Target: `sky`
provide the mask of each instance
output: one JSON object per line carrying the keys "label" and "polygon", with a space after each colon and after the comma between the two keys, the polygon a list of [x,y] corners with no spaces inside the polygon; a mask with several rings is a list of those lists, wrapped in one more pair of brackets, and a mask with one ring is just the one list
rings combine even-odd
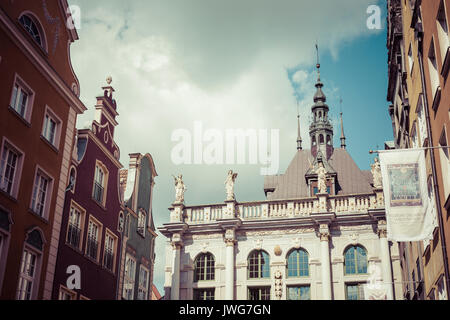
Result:
{"label": "sky", "polygon": [[[284,0],[280,1],[268,0],[137,0],[131,1],[109,0],[69,0],[69,4],[80,8],[79,40],[71,46],[71,56],[73,67],[80,82],[81,98],[88,110],[78,118],[77,127],[84,128],[93,121],[95,101],[108,76],[112,76],[119,115],[114,138],[121,151],[121,162],[127,169],[130,153],[151,153],[158,173],[153,198],[153,215],[157,228],[170,221],[168,207],[176,200],[172,175],[182,174],[187,188],[185,199],[186,205],[224,203],[225,197],[224,181],[230,168],[238,173],[235,189],[236,199],[241,202],[264,200],[263,183],[259,164],[210,165],[204,164],[175,164],[170,157],[177,142],[172,141],[172,134],[181,128],[194,134],[194,122],[200,122],[205,130],[214,129],[222,133],[229,129],[279,130],[279,174],[283,174],[296,152],[297,122],[297,102],[300,110],[303,145],[307,150],[310,142],[308,131],[316,79],[316,42],[319,47],[322,80],[333,125],[335,146],[339,147],[340,127],[339,114],[342,110],[348,151],[362,170],[368,170],[374,158],[367,151],[383,147],[385,141],[392,140],[392,128],[386,100],[387,88],[386,9],[383,0]],[[156,243],[155,284],[163,294],[166,238],[159,233]],[[366,25],[369,5],[379,5],[382,12],[382,30],[369,30]]]}

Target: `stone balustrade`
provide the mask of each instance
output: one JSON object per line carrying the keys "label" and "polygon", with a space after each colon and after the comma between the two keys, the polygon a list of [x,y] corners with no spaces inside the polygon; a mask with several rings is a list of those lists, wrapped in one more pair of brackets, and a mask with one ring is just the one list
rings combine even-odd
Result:
{"label": "stone balustrade", "polygon": [[[229,203],[199,206],[186,206],[183,204],[175,204],[169,209],[171,214],[171,223],[182,222],[188,224],[201,224],[210,223],[228,218],[238,218],[243,221],[277,219],[283,219],[308,217],[312,214],[325,213],[335,213],[337,216],[349,214],[367,214],[370,209],[384,209],[384,200],[382,194],[382,190],[375,190],[374,193],[347,195],[317,195],[313,197],[293,200],[273,201],[264,201],[243,203],[235,202]],[[228,215],[230,208],[234,208],[235,214]]]}

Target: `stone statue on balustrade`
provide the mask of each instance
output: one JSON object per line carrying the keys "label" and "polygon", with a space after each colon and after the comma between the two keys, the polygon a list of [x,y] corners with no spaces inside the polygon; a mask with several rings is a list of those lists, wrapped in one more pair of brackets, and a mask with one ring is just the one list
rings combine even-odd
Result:
{"label": "stone statue on balustrade", "polygon": [[375,188],[382,188],[382,179],[381,168],[380,163],[378,158],[374,158],[375,163],[371,165],[371,170],[373,178],[373,184]]}
{"label": "stone statue on balustrade", "polygon": [[319,194],[323,194],[327,193],[327,183],[326,185],[327,179],[327,172],[322,162],[319,162],[319,165],[315,172],[318,176],[318,192]]}
{"label": "stone statue on balustrade", "polygon": [[184,203],[184,194],[186,190],[185,184],[184,183],[182,179],[183,178],[181,174],[177,177],[173,176],[175,180],[175,188],[176,198],[175,202],[176,204],[180,204]]}
{"label": "stone statue on balustrade", "polygon": [[234,187],[235,181],[238,175],[237,173],[234,173],[231,169],[228,173],[227,179],[226,180],[224,184],[225,184],[226,192],[227,196],[226,201],[233,201],[235,200]]}

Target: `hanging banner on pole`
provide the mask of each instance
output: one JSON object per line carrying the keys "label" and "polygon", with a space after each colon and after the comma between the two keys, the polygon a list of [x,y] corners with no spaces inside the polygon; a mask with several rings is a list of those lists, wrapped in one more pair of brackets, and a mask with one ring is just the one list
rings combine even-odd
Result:
{"label": "hanging banner on pole", "polygon": [[410,149],[403,149],[396,151],[380,152],[380,162],[385,202],[387,229],[387,236],[389,240],[400,242],[420,241],[431,239],[435,226],[434,212],[427,185],[427,180],[424,150]]}

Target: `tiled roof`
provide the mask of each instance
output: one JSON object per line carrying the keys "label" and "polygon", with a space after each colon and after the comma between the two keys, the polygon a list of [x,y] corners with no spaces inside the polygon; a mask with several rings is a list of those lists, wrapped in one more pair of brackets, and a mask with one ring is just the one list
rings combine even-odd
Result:
{"label": "tiled roof", "polygon": [[[269,191],[267,195],[268,200],[275,200],[301,198],[310,196],[305,176],[314,160],[310,150],[299,150],[283,175],[265,177],[264,186],[265,192]],[[370,172],[364,172],[360,170],[349,154],[345,149],[335,149],[329,161],[330,165],[334,168],[337,173],[337,180],[340,187],[338,194],[342,195],[347,194],[354,194],[359,193],[372,192],[372,188],[370,184],[369,176]]]}

